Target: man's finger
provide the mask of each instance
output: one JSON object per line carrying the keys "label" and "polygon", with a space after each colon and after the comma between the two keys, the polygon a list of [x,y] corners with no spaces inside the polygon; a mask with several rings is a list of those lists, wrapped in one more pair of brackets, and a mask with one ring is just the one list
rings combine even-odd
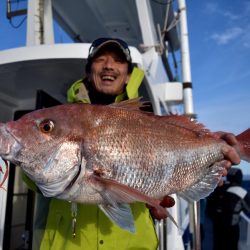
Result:
{"label": "man's finger", "polygon": [[230,163],[237,165],[239,164],[241,160],[239,155],[234,148],[230,147],[226,146],[228,147],[224,147],[222,150],[223,153],[225,158],[230,161],[232,162]]}
{"label": "man's finger", "polygon": [[161,206],[166,207],[173,207],[175,204],[175,200],[170,196],[165,196],[160,203]]}

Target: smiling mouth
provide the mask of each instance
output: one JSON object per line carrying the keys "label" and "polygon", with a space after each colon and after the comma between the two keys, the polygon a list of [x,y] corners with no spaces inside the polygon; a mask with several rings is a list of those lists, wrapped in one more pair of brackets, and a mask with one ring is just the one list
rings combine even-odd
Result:
{"label": "smiling mouth", "polygon": [[101,79],[105,81],[113,81],[117,78],[114,76],[102,76]]}

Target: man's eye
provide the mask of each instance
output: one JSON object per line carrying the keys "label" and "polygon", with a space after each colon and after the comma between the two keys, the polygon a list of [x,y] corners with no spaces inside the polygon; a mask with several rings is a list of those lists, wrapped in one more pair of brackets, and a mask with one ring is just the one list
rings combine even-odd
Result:
{"label": "man's eye", "polygon": [[115,62],[123,64],[124,63],[126,63],[126,61],[120,58],[115,58]]}
{"label": "man's eye", "polygon": [[103,62],[105,59],[103,57],[99,57],[95,59],[94,62],[98,63],[99,62]]}

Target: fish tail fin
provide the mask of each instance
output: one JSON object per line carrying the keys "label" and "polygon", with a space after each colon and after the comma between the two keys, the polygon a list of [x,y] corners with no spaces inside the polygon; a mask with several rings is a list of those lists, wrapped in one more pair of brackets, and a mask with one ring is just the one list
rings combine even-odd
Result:
{"label": "fish tail fin", "polygon": [[240,155],[241,159],[245,160],[249,162],[250,162],[250,128],[240,134],[236,136],[236,138],[240,143],[241,146],[236,148],[238,149],[237,150]]}

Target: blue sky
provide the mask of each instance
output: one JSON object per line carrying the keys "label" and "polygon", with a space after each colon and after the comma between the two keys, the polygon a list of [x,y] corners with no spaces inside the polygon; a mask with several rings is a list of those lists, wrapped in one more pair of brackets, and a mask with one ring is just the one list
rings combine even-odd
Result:
{"label": "blue sky", "polygon": [[[214,131],[222,130],[232,132],[236,134],[250,127],[249,106],[250,108],[250,4],[250,0],[243,0],[239,1],[231,0],[221,0],[213,1],[201,0],[197,1],[191,0],[186,0],[188,21],[191,64],[193,86],[194,106],[195,112],[198,116],[198,120]],[[5,0],[0,1],[0,50],[23,46],[25,45],[25,30],[26,21],[18,28],[13,28],[6,17],[6,11]],[[68,40],[61,30],[57,28],[56,42],[66,42]],[[17,26],[22,22],[24,17],[18,17],[13,20],[13,25]],[[250,175],[250,164],[242,164],[247,171]],[[26,4],[24,1],[19,4]]]}
{"label": "blue sky", "polygon": [[[214,131],[220,130],[232,132],[237,134],[250,127],[249,106],[250,108],[250,6],[250,0],[244,0],[239,1],[231,0],[209,1],[203,0],[195,1],[187,0],[187,7],[191,61],[192,77],[193,85],[194,107],[195,111],[198,115],[198,120],[202,122],[209,128]],[[250,174],[250,165],[244,162],[240,165],[244,168],[246,174]]]}
{"label": "blue sky", "polygon": [[[13,26],[10,24],[9,20],[6,17],[6,2],[7,1],[4,0],[0,1],[0,50],[11,48],[19,47],[24,45],[25,43],[26,18],[22,16],[23,17],[18,17],[14,18],[13,22]],[[19,26],[19,24],[24,20],[23,24],[18,28],[17,28],[12,27],[15,26]]]}
{"label": "blue sky", "polygon": [[204,121],[209,128],[220,130],[227,130],[237,133],[249,127],[250,127],[250,120],[248,116],[248,108],[250,104],[250,71],[249,67],[250,49],[250,1],[245,0],[239,1],[229,0],[211,1],[201,0],[199,1],[187,1],[191,58],[194,89],[195,110],[200,120]]}
{"label": "blue sky", "polygon": [[[26,16],[14,17],[11,22],[6,18],[6,0],[0,0],[0,51],[6,49],[18,47],[25,46],[26,40],[26,25],[27,23]],[[55,24],[55,42],[58,43],[69,42],[70,40],[69,38],[58,25]],[[20,0],[19,4],[12,4],[13,11],[17,9],[27,8],[27,0]]]}

